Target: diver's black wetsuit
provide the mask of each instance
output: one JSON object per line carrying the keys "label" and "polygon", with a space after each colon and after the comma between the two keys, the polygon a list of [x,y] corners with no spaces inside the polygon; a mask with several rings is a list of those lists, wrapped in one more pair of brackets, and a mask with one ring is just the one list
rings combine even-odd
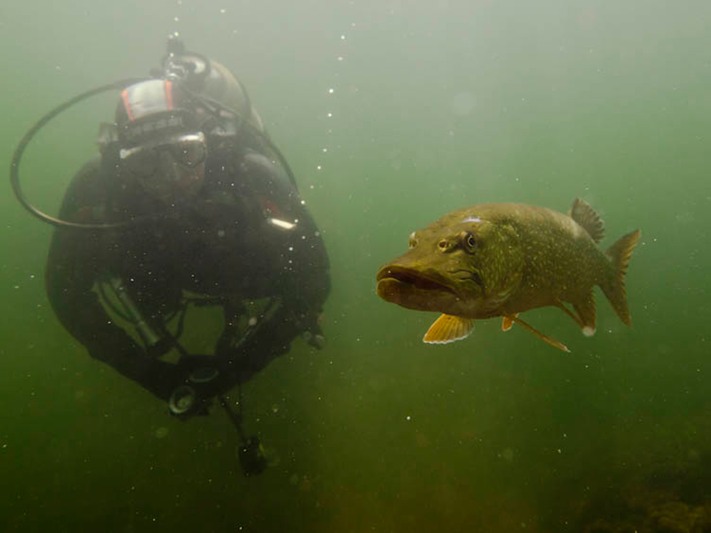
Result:
{"label": "diver's black wetsuit", "polygon": [[[305,332],[319,333],[317,320],[330,288],[327,253],[318,230],[283,168],[265,156],[225,139],[208,146],[205,184],[198,196],[184,205],[160,205],[141,190],[117,178],[114,164],[106,157],[88,163],[78,172],[65,196],[60,215],[61,219],[89,223],[120,221],[149,214],[155,217],[123,229],[99,230],[57,229],[53,237],[47,265],[46,282],[49,299],[61,323],[92,355],[165,400],[197,365],[216,365],[220,375],[202,392],[205,397],[219,394],[246,380],[288,349],[293,338]],[[98,284],[112,277],[118,277],[149,324],[157,331],[166,332],[164,319],[179,310],[187,293],[211,298],[224,308],[225,327],[211,357],[184,357],[176,364],[162,360],[159,356],[170,347],[147,349],[114,323],[97,295]],[[274,304],[266,318],[256,316],[247,328],[244,303],[267,298]]]}

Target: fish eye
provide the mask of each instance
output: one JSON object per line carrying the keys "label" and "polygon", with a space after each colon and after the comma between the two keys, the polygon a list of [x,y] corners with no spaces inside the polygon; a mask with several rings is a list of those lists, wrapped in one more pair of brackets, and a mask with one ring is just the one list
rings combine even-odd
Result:
{"label": "fish eye", "polygon": [[468,252],[473,252],[477,246],[477,242],[472,233],[465,232],[462,240]]}
{"label": "fish eye", "polygon": [[418,243],[415,232],[412,232],[409,236],[408,247],[410,248],[414,248]]}

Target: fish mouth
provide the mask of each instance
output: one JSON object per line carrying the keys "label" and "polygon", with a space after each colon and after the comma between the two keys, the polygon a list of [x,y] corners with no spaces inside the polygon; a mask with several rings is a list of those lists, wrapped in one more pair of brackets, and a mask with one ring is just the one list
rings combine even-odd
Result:
{"label": "fish mouth", "polygon": [[447,292],[456,296],[455,290],[444,282],[431,276],[426,275],[419,271],[404,267],[392,266],[387,266],[380,269],[376,277],[379,295],[384,296],[381,292],[388,285],[397,285],[401,287],[406,287],[411,290]]}

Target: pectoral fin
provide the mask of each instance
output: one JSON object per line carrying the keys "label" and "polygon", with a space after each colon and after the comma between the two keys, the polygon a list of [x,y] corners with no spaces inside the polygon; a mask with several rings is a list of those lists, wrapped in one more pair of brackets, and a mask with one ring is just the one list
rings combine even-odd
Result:
{"label": "pectoral fin", "polygon": [[423,342],[431,344],[445,344],[466,338],[473,330],[474,320],[457,316],[442,314],[430,327],[423,337]]}
{"label": "pectoral fin", "polygon": [[555,339],[544,334],[521,319],[516,316],[509,316],[505,318],[508,318],[513,322],[523,327],[533,334],[537,336],[545,342],[554,347],[565,352],[570,352],[566,345]]}

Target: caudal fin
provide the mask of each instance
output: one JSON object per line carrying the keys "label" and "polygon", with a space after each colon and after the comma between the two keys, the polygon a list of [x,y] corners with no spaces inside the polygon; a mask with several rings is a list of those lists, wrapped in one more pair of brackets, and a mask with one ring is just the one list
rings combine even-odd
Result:
{"label": "caudal fin", "polygon": [[613,268],[610,277],[600,286],[619,317],[627,326],[631,325],[631,320],[627,302],[625,283],[625,276],[632,253],[639,240],[641,234],[639,229],[625,235],[615,242],[606,252],[612,264]]}

